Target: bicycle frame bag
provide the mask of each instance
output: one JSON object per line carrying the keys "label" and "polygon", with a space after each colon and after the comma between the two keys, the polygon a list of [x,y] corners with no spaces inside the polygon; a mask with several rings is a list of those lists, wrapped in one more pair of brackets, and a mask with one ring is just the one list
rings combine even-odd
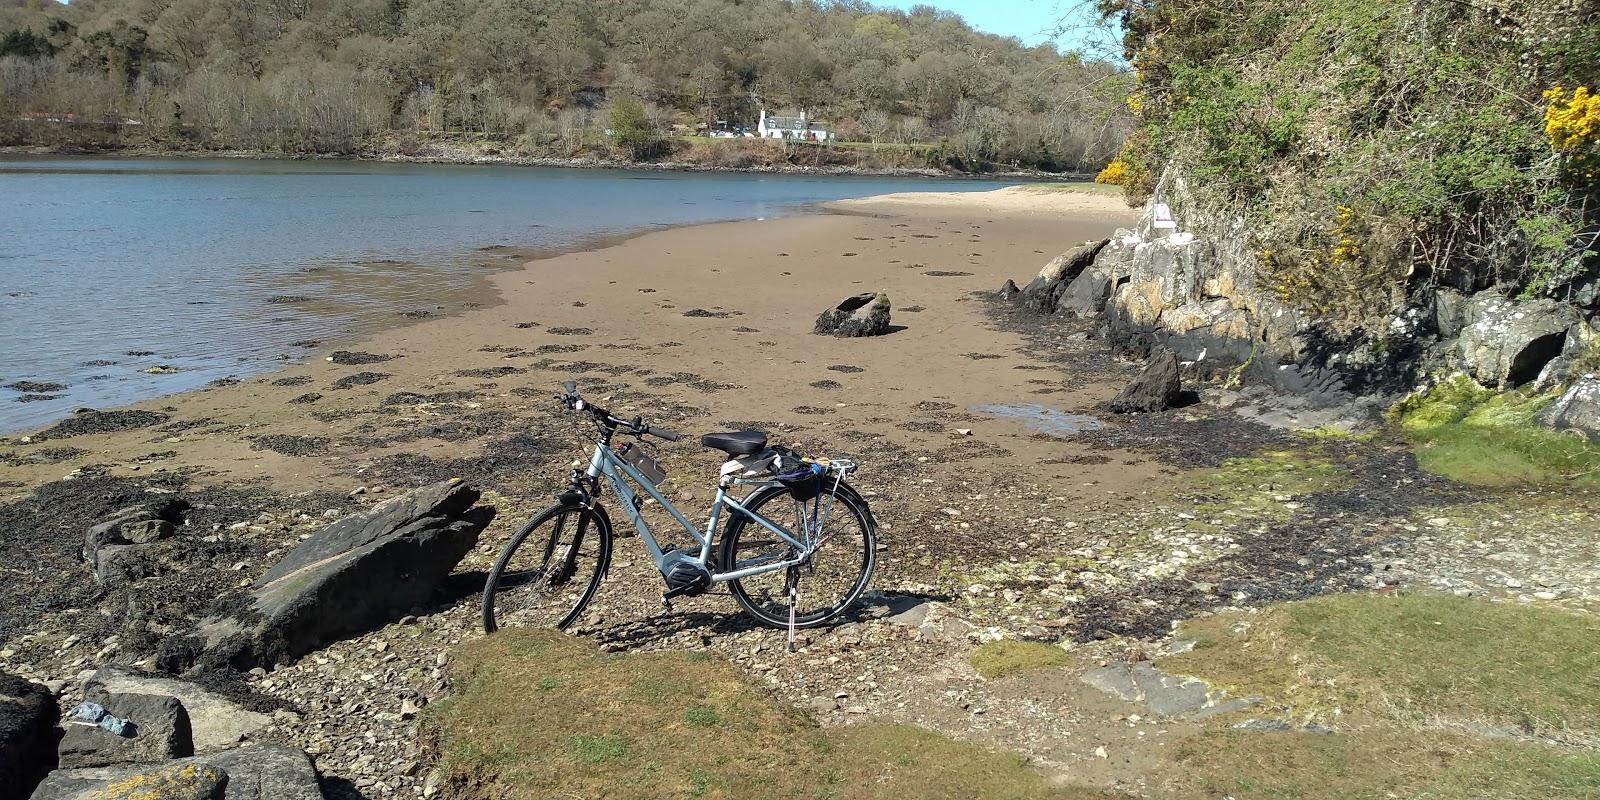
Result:
{"label": "bicycle frame bag", "polygon": [[641,448],[628,442],[617,452],[620,459],[634,468],[654,486],[658,486],[666,479],[667,474],[657,461],[648,454]]}

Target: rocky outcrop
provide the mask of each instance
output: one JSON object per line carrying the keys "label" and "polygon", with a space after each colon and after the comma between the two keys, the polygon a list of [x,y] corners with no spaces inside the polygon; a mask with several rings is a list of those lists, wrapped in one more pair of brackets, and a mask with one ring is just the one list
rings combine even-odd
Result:
{"label": "rocky outcrop", "polygon": [[32,800],[213,800],[319,800],[323,798],[314,766],[303,751],[281,745],[261,744],[218,753],[147,765],[58,770],[48,776],[31,796]]}
{"label": "rocky outcrop", "polygon": [[1096,257],[1110,240],[1101,240],[1083,243],[1049,261],[1032,281],[1017,293],[1016,300],[1024,308],[1037,314],[1051,314],[1056,311],[1058,302],[1069,284],[1094,262]]}
{"label": "rocky outcrop", "polygon": [[182,704],[188,719],[192,752],[204,754],[234,747],[267,727],[271,722],[270,716],[246,709],[226,697],[192,683],[167,677],[144,675],[118,667],[106,667],[92,673],[83,683],[83,696],[90,697],[103,694],[122,695],[138,695],[170,698]]}
{"label": "rocky outcrop", "polygon": [[44,773],[55,765],[56,727],[59,711],[53,694],[45,687],[10,674],[0,673],[0,800],[27,797],[29,791]]}
{"label": "rocky outcrop", "polygon": [[891,331],[891,310],[888,295],[881,293],[864,293],[847,298],[836,306],[825,311],[816,319],[813,332],[819,335],[828,335],[845,338],[884,335]]}
{"label": "rocky outcrop", "polygon": [[1587,375],[1580,378],[1559,398],[1544,409],[1535,419],[1539,424],[1558,430],[1570,431],[1584,436],[1591,441],[1600,442],[1600,377]]}
{"label": "rocky outcrop", "polygon": [[1572,306],[1549,299],[1509,300],[1490,293],[1476,295],[1462,312],[1465,324],[1459,335],[1458,350],[1462,369],[1485,386],[1515,388],[1535,381],[1545,366],[1564,351],[1569,334],[1583,322],[1579,312]]}
{"label": "rocky outcrop", "polygon": [[100,705],[109,715],[132,722],[121,735],[99,726],[67,723],[58,751],[58,764],[64,769],[95,767],[128,763],[155,763],[193,755],[194,750],[189,717],[181,702],[174,697],[157,695],[112,693],[99,689],[86,695],[85,700]]}
{"label": "rocky outcrop", "polygon": [[1461,369],[1488,386],[1549,388],[1564,385],[1578,353],[1600,341],[1600,321],[1584,303],[1586,282],[1576,281],[1558,298],[1512,299],[1509,288],[1488,286],[1479,279],[1373,288],[1363,322],[1297,307],[1285,298],[1286,288],[1264,272],[1244,220],[1216,217],[1197,207],[1181,177],[1163,178],[1159,192],[1136,228],[1120,230],[1084,264],[1064,256],[1052,260],[1037,278],[1009,301],[1025,312],[1086,320],[1116,349],[1141,356],[1160,346],[1171,349],[1192,374],[1253,383],[1304,397],[1316,408],[1337,407],[1374,416],[1431,374]]}
{"label": "rocky outcrop", "polygon": [[1140,374],[1117,394],[1106,408],[1115,413],[1136,413],[1162,411],[1177,406],[1181,401],[1181,393],[1178,358],[1171,350],[1161,349],[1154,352]]}
{"label": "rocky outcrop", "polygon": [[418,489],[330,525],[301,543],[255,582],[241,608],[202,621],[196,634],[165,641],[157,661],[164,671],[177,672],[195,667],[229,666],[238,669],[277,665],[315,650],[330,642],[377,627],[428,603],[439,584],[474,545],[495,514],[494,507],[475,507],[480,492],[454,479]]}

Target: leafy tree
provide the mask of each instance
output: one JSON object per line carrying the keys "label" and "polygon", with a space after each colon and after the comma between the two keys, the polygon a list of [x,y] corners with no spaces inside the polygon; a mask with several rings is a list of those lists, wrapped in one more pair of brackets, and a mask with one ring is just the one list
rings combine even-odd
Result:
{"label": "leafy tree", "polygon": [[661,148],[662,138],[643,105],[634,97],[625,96],[617,98],[612,104],[608,117],[609,135],[616,144],[637,161],[653,157]]}

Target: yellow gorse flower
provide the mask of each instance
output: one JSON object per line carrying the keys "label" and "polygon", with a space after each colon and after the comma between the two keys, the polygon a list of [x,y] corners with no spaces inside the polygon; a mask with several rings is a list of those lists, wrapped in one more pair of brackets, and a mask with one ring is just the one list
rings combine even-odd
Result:
{"label": "yellow gorse flower", "polygon": [[1594,143],[1600,135],[1600,95],[1593,94],[1588,86],[1577,86],[1569,92],[1558,84],[1542,94],[1548,104],[1544,114],[1545,132],[1553,148],[1559,152],[1570,153],[1583,149]]}
{"label": "yellow gorse flower", "polygon": [[1095,182],[1104,184],[1117,185],[1123,184],[1127,177],[1127,163],[1119,158],[1108,163],[1096,176]]}

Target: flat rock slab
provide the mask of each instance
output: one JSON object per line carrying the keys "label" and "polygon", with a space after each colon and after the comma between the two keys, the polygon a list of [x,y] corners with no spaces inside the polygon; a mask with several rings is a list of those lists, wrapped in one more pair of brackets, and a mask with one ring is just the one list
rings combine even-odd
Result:
{"label": "flat rock slab", "polygon": [[96,671],[84,683],[85,697],[100,692],[123,695],[132,694],[173,698],[182,704],[188,718],[193,752],[203,754],[234,747],[265,728],[272,722],[269,715],[248,710],[221,695],[189,682],[168,678],[143,676],[119,668],[109,667]]}
{"label": "flat rock slab", "polygon": [[303,541],[254,583],[245,610],[207,619],[200,624],[197,637],[176,637],[164,643],[157,662],[164,671],[177,673],[198,666],[246,669],[283,664],[336,641],[380,626],[430,602],[435,590],[476,543],[481,532],[495,516],[495,508],[474,506],[481,493],[453,478],[395,497],[365,512],[341,519]]}
{"label": "flat rock slab", "polygon": [[1081,678],[1082,682],[1124,701],[1143,705],[1155,714],[1166,717],[1186,716],[1200,718],[1242,709],[1255,704],[1256,700],[1244,698],[1229,698],[1224,692],[1214,691],[1203,681],[1166,674],[1143,662],[1134,664],[1118,662],[1087,672]]}
{"label": "flat rock slab", "polygon": [[0,800],[24,796],[28,789],[54,764],[55,727],[59,717],[59,710],[53,694],[43,686],[10,674],[0,673]]}
{"label": "flat rock slab", "polygon": [[107,692],[101,689],[86,694],[86,699],[99,704],[110,714],[133,722],[128,735],[120,735],[96,726],[67,723],[58,751],[58,765],[65,769],[103,766],[128,763],[156,763],[193,755],[194,750],[189,717],[181,701],[172,696]]}
{"label": "flat rock slab", "polygon": [[59,770],[50,774],[31,796],[31,800],[201,800],[323,800],[315,768],[307,755],[298,749],[272,744],[263,744],[152,765]]}

